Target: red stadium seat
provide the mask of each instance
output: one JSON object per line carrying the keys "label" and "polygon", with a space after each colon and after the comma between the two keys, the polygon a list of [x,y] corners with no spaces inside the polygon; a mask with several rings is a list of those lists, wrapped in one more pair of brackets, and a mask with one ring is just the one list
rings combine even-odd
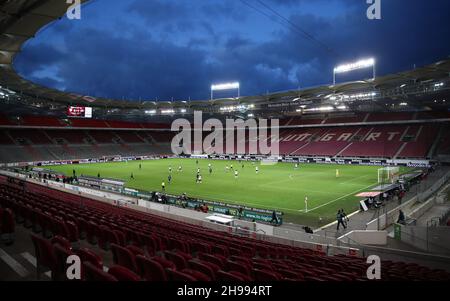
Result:
{"label": "red stadium seat", "polygon": [[268,281],[277,281],[281,280],[281,277],[277,274],[275,272],[264,270],[253,269],[253,273],[256,281],[263,281],[261,282]]}
{"label": "red stadium seat", "polygon": [[139,271],[140,276],[144,279],[148,281],[167,281],[167,277],[166,272],[163,266],[158,262],[154,260],[145,257],[141,255],[137,255],[136,260]]}
{"label": "red stadium seat", "polygon": [[65,246],[61,246],[59,243],[55,243],[53,246],[56,259],[56,264],[55,275],[54,279],[60,280],[62,281],[69,280],[67,277],[67,269],[69,266],[67,262],[68,257],[75,254],[71,249],[67,249]]}
{"label": "red stadium seat", "polygon": [[212,278],[205,274],[199,271],[191,269],[183,269],[181,272],[185,274],[189,275],[193,277],[197,280],[199,281],[203,281],[207,282],[212,281]]}
{"label": "red stadium seat", "polygon": [[111,249],[114,255],[114,262],[117,264],[127,268],[133,271],[133,272],[137,272],[138,270],[136,265],[135,256],[131,251],[124,247],[115,244],[111,244]]}
{"label": "red stadium seat", "polygon": [[198,271],[208,276],[211,280],[215,280],[216,278],[215,272],[213,268],[212,267],[197,260],[191,260],[188,262],[188,266],[190,269]]}
{"label": "red stadium seat", "polygon": [[58,244],[62,247],[63,247],[67,250],[71,250],[72,247],[69,241],[64,237],[57,235],[51,239],[51,244]]}
{"label": "red stadium seat", "polygon": [[187,262],[184,257],[175,252],[171,251],[165,251],[164,253],[166,258],[175,264],[177,270],[182,270],[186,268],[187,268]]}
{"label": "red stadium seat", "polygon": [[37,278],[39,279],[41,274],[46,271],[44,269],[49,269],[52,273],[52,278],[56,279],[55,278],[57,269],[57,259],[51,242],[45,239],[35,235],[31,233],[31,237],[35,248],[36,262],[36,268]]}
{"label": "red stadium seat", "polygon": [[241,282],[245,281],[245,278],[237,275],[220,270],[220,271],[217,272],[217,279],[218,281],[229,282]]}
{"label": "red stadium seat", "polygon": [[1,217],[0,215],[1,220],[0,225],[0,233],[3,241],[8,245],[14,243],[15,223],[14,215],[11,209],[7,208],[2,211]]}
{"label": "red stadium seat", "polygon": [[115,277],[117,280],[122,281],[139,281],[141,280],[139,276],[129,269],[125,267],[118,265],[116,265],[109,268],[108,273],[109,274]]}
{"label": "red stadium seat", "polygon": [[162,265],[164,269],[176,269],[176,265],[171,261],[159,256],[155,256],[151,258],[149,258],[157,262]]}
{"label": "red stadium seat", "polygon": [[168,269],[167,268],[167,273],[169,277],[169,279],[173,281],[186,282],[193,282],[197,281],[197,279],[189,274],[183,273],[179,271]]}
{"label": "red stadium seat", "polygon": [[96,267],[89,262],[84,262],[83,265],[83,280],[90,281],[117,281],[119,280],[112,275],[108,273],[103,271],[103,270]]}
{"label": "red stadium seat", "polygon": [[79,256],[81,261],[84,262],[88,262],[94,266],[100,269],[104,268],[103,267],[103,261],[101,257],[93,251],[89,249],[85,248],[82,248],[74,250],[75,254]]}

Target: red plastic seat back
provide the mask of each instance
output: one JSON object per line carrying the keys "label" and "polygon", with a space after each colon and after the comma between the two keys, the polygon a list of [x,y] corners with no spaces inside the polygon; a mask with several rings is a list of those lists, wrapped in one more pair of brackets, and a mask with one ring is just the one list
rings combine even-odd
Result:
{"label": "red plastic seat back", "polygon": [[111,244],[111,249],[112,249],[117,261],[116,263],[133,271],[133,272],[137,272],[137,268],[135,259],[135,255],[129,250],[128,249],[115,244]]}
{"label": "red plastic seat back", "polygon": [[198,280],[194,277],[188,274],[183,273],[179,271],[173,270],[168,269],[167,272],[168,275],[170,280],[174,281],[189,282],[194,282]]}
{"label": "red plastic seat back", "polygon": [[83,280],[90,281],[117,281],[119,280],[112,275],[96,267],[90,263],[88,262],[84,262],[83,265]]}
{"label": "red plastic seat back", "polygon": [[33,243],[35,247],[35,253],[37,261],[37,264],[48,268],[54,271],[56,268],[57,261],[52,244],[47,240],[36,235],[32,234],[31,235],[31,236]]}
{"label": "red plastic seat back", "polygon": [[141,277],[148,281],[168,281],[167,277],[166,272],[163,266],[158,262],[140,255],[139,255],[137,256],[136,257],[136,261],[139,269],[139,273]]}
{"label": "red plastic seat back", "polygon": [[114,276],[117,280],[122,281],[140,281],[140,277],[132,271],[131,270],[119,265],[115,265],[108,270],[108,274]]}

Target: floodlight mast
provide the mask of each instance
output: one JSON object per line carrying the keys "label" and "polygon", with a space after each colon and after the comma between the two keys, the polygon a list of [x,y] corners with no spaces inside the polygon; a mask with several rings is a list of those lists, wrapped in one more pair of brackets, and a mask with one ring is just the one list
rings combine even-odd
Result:
{"label": "floodlight mast", "polygon": [[336,85],[336,75],[341,73],[345,73],[361,69],[372,67],[373,79],[377,78],[376,77],[376,61],[374,58],[370,58],[351,63],[338,66],[333,69],[333,85]]}
{"label": "floodlight mast", "polygon": [[238,93],[238,98],[240,98],[240,83],[238,82],[235,82],[231,83],[215,84],[211,85],[211,100],[215,99],[214,98],[214,91],[233,90],[237,89]]}

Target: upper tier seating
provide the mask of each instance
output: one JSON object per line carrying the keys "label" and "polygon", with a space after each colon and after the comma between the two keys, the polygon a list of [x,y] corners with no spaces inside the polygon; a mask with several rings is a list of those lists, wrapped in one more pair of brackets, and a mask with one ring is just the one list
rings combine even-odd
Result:
{"label": "upper tier seating", "polygon": [[0,115],[0,125],[16,125],[16,123],[12,122],[10,119],[5,116],[1,114]]}
{"label": "upper tier seating", "polygon": [[109,128],[109,125],[104,120],[90,119],[70,119],[71,126],[75,127],[79,127],[98,128]]}
{"label": "upper tier seating", "polygon": [[354,123],[363,122],[366,117],[367,114],[358,114],[354,116],[344,117],[335,117],[327,118],[325,122],[325,124],[329,124],[348,123]]}
{"label": "upper tier seating", "polygon": [[55,117],[35,116],[23,116],[21,120],[21,125],[24,126],[45,126],[60,127],[67,126],[67,124],[65,124],[60,120]]}
{"label": "upper tier seating", "polygon": [[0,145],[3,145],[14,144],[14,142],[10,137],[7,131],[5,130],[0,130]]}
{"label": "upper tier seating", "polygon": [[389,113],[371,113],[367,119],[366,121],[369,122],[373,122],[392,121],[403,121],[412,120],[414,115],[414,113],[410,112],[393,112]]}
{"label": "upper tier seating", "polygon": [[429,112],[419,112],[417,116],[417,119],[423,120],[428,119],[446,119],[450,118],[450,112],[446,111],[433,111]]}
{"label": "upper tier seating", "polygon": [[122,121],[120,121],[108,120],[107,123],[111,128],[142,128],[141,124],[137,123]]}

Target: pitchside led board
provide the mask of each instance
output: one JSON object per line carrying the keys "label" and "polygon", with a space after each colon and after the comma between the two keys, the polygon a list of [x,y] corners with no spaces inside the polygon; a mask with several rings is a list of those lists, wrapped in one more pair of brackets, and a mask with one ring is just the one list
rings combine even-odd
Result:
{"label": "pitchside led board", "polygon": [[92,107],[74,106],[69,106],[67,112],[67,116],[73,118],[92,118]]}

